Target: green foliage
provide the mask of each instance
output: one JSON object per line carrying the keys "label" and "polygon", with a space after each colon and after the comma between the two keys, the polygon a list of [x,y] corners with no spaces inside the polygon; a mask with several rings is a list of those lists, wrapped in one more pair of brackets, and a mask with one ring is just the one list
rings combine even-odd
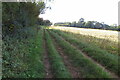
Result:
{"label": "green foliage", "polygon": [[43,20],[43,18],[38,18],[37,23],[39,25],[49,26],[53,24],[48,20]]}
{"label": "green foliage", "polygon": [[[20,33],[13,37],[7,36],[5,38],[3,42],[2,50],[3,56],[2,73],[2,77],[5,78],[43,78],[45,75],[44,66],[42,61],[43,57],[44,50],[43,45],[42,35],[43,31],[41,29],[37,34],[37,30],[36,32],[35,28],[29,28],[24,29],[24,32],[26,32],[27,38],[22,36],[19,36],[19,34],[23,35],[25,34],[22,34],[23,32]],[[31,32],[31,33],[29,32],[30,30]]]}
{"label": "green foliage", "polygon": [[39,2],[38,1],[37,6],[39,9],[40,14],[41,13],[45,13],[44,9],[45,7],[45,3],[43,2]]}
{"label": "green foliage", "polygon": [[67,22],[62,23],[61,22],[53,24],[56,26],[67,26],[71,23]]}
{"label": "green foliage", "polygon": [[36,3],[28,2],[3,2],[2,5],[3,5],[2,10],[2,15],[3,13],[2,18],[3,22],[2,20],[3,26],[2,25],[3,31],[3,35],[8,34],[13,34],[17,32],[16,30],[19,29],[26,27],[29,27],[35,25],[36,22],[38,17],[39,13],[42,12],[45,7],[45,6],[44,2],[41,2],[37,4]]}
{"label": "green foliage", "polygon": [[120,31],[120,29],[116,26],[110,26],[106,24],[105,25],[103,21],[102,23],[95,21],[87,21],[86,23],[82,17],[77,23],[76,21],[70,22],[65,23],[67,22],[60,22],[53,24],[56,26],[64,26],[75,27],[84,28],[88,28],[101,29],[111,30],[115,30]]}
{"label": "green foliage", "polygon": [[120,26],[119,24],[118,29],[120,32]]}
{"label": "green foliage", "polygon": [[76,25],[76,21],[75,21],[71,23],[71,26],[75,27]]}
{"label": "green foliage", "polygon": [[94,28],[94,26],[92,22],[93,21],[88,21],[85,25],[86,28]]}

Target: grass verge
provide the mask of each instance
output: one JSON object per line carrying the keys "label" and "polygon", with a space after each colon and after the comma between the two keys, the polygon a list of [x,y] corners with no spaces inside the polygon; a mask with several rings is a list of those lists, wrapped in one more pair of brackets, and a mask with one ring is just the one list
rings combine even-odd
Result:
{"label": "grass verge", "polygon": [[42,61],[42,57],[43,51],[44,51],[42,47],[43,47],[42,42],[43,40],[42,39],[43,31],[41,30],[37,33],[36,34],[36,29],[34,28],[30,28],[28,29],[24,29],[24,32],[18,33],[13,37],[7,36],[4,38],[3,43],[2,49],[4,50],[2,50],[3,56],[3,60],[2,64],[3,64],[2,68],[3,76],[1,77],[6,78],[43,78],[45,75],[44,66]]}

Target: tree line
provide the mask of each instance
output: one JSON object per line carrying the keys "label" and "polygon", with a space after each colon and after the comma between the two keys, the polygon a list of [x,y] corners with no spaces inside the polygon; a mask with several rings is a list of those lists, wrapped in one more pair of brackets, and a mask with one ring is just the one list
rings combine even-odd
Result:
{"label": "tree line", "polygon": [[120,26],[115,25],[115,24],[111,26],[107,24],[106,24],[103,22],[99,23],[101,22],[93,21],[89,21],[85,22],[84,19],[85,18],[80,18],[78,22],[74,21],[75,22],[60,22],[53,24],[56,26],[64,26],[73,27],[86,28],[100,29],[111,30],[119,30],[120,32]]}
{"label": "tree line", "polygon": [[38,17],[40,13],[44,13],[44,11],[46,7],[45,8],[45,3],[43,2],[3,2],[2,5],[2,31],[3,35],[13,34],[17,33],[17,30],[22,29],[28,27],[33,27],[35,25],[49,25],[51,24],[49,20],[44,20],[40,18],[38,18]]}

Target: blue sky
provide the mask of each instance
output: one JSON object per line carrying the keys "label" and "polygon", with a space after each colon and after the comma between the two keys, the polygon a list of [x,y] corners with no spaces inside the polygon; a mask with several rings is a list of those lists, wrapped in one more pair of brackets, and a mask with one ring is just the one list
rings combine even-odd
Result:
{"label": "blue sky", "polygon": [[47,10],[45,14],[40,15],[40,17],[45,18],[43,19],[48,19],[52,22],[54,23],[57,22],[68,22],[77,21],[81,18],[84,18],[86,22],[87,21],[94,21],[103,22],[110,25],[113,24],[118,24],[118,4],[119,0],[55,0],[52,2],[47,4],[48,7],[49,5],[53,8],[51,10]]}

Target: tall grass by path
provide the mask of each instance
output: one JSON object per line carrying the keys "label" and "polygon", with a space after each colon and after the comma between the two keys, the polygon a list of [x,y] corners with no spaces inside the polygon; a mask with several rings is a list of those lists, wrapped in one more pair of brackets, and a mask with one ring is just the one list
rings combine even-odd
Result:
{"label": "tall grass by path", "polygon": [[55,48],[55,46],[54,46],[51,38],[47,31],[45,29],[45,34],[46,42],[48,50],[49,55],[48,53],[50,60],[52,69],[54,77],[57,78],[71,78],[71,76],[64,64],[61,57]]}
{"label": "tall grass by path", "polygon": [[53,31],[57,33],[60,35],[66,39],[66,40],[75,45],[79,48],[83,50],[83,52],[86,52],[86,54],[101,64],[111,71],[115,73],[117,76],[119,71],[118,60],[118,56],[116,55],[111,54],[106,51],[101,49],[94,45],[88,44],[83,41],[80,41],[78,37],[78,39],[74,38],[72,35],[56,30]]}
{"label": "tall grass by path", "polygon": [[3,41],[3,48],[2,46],[3,52],[2,51],[3,55],[3,61],[2,65],[3,64],[2,68],[3,76],[1,77],[6,78],[44,78],[45,74],[44,67],[42,60],[43,56],[42,55],[44,50],[43,49],[43,44],[42,46],[43,39],[42,41],[43,32],[41,29],[37,34],[36,28],[25,28],[25,29],[20,31],[19,33],[15,34],[15,36],[14,37],[6,36],[5,37]]}
{"label": "tall grass by path", "polygon": [[57,42],[63,49],[66,53],[66,55],[68,55],[72,61],[73,62],[73,66],[74,65],[81,68],[81,72],[82,70],[81,74],[83,74],[83,77],[86,78],[110,78],[111,77],[109,73],[106,72],[100,67],[96,64],[90,60],[83,56],[83,54],[78,51],[80,50],[78,50],[72,46],[70,46],[72,45],[62,39],[60,36],[55,33],[51,31],[49,31],[52,36],[54,37]]}

